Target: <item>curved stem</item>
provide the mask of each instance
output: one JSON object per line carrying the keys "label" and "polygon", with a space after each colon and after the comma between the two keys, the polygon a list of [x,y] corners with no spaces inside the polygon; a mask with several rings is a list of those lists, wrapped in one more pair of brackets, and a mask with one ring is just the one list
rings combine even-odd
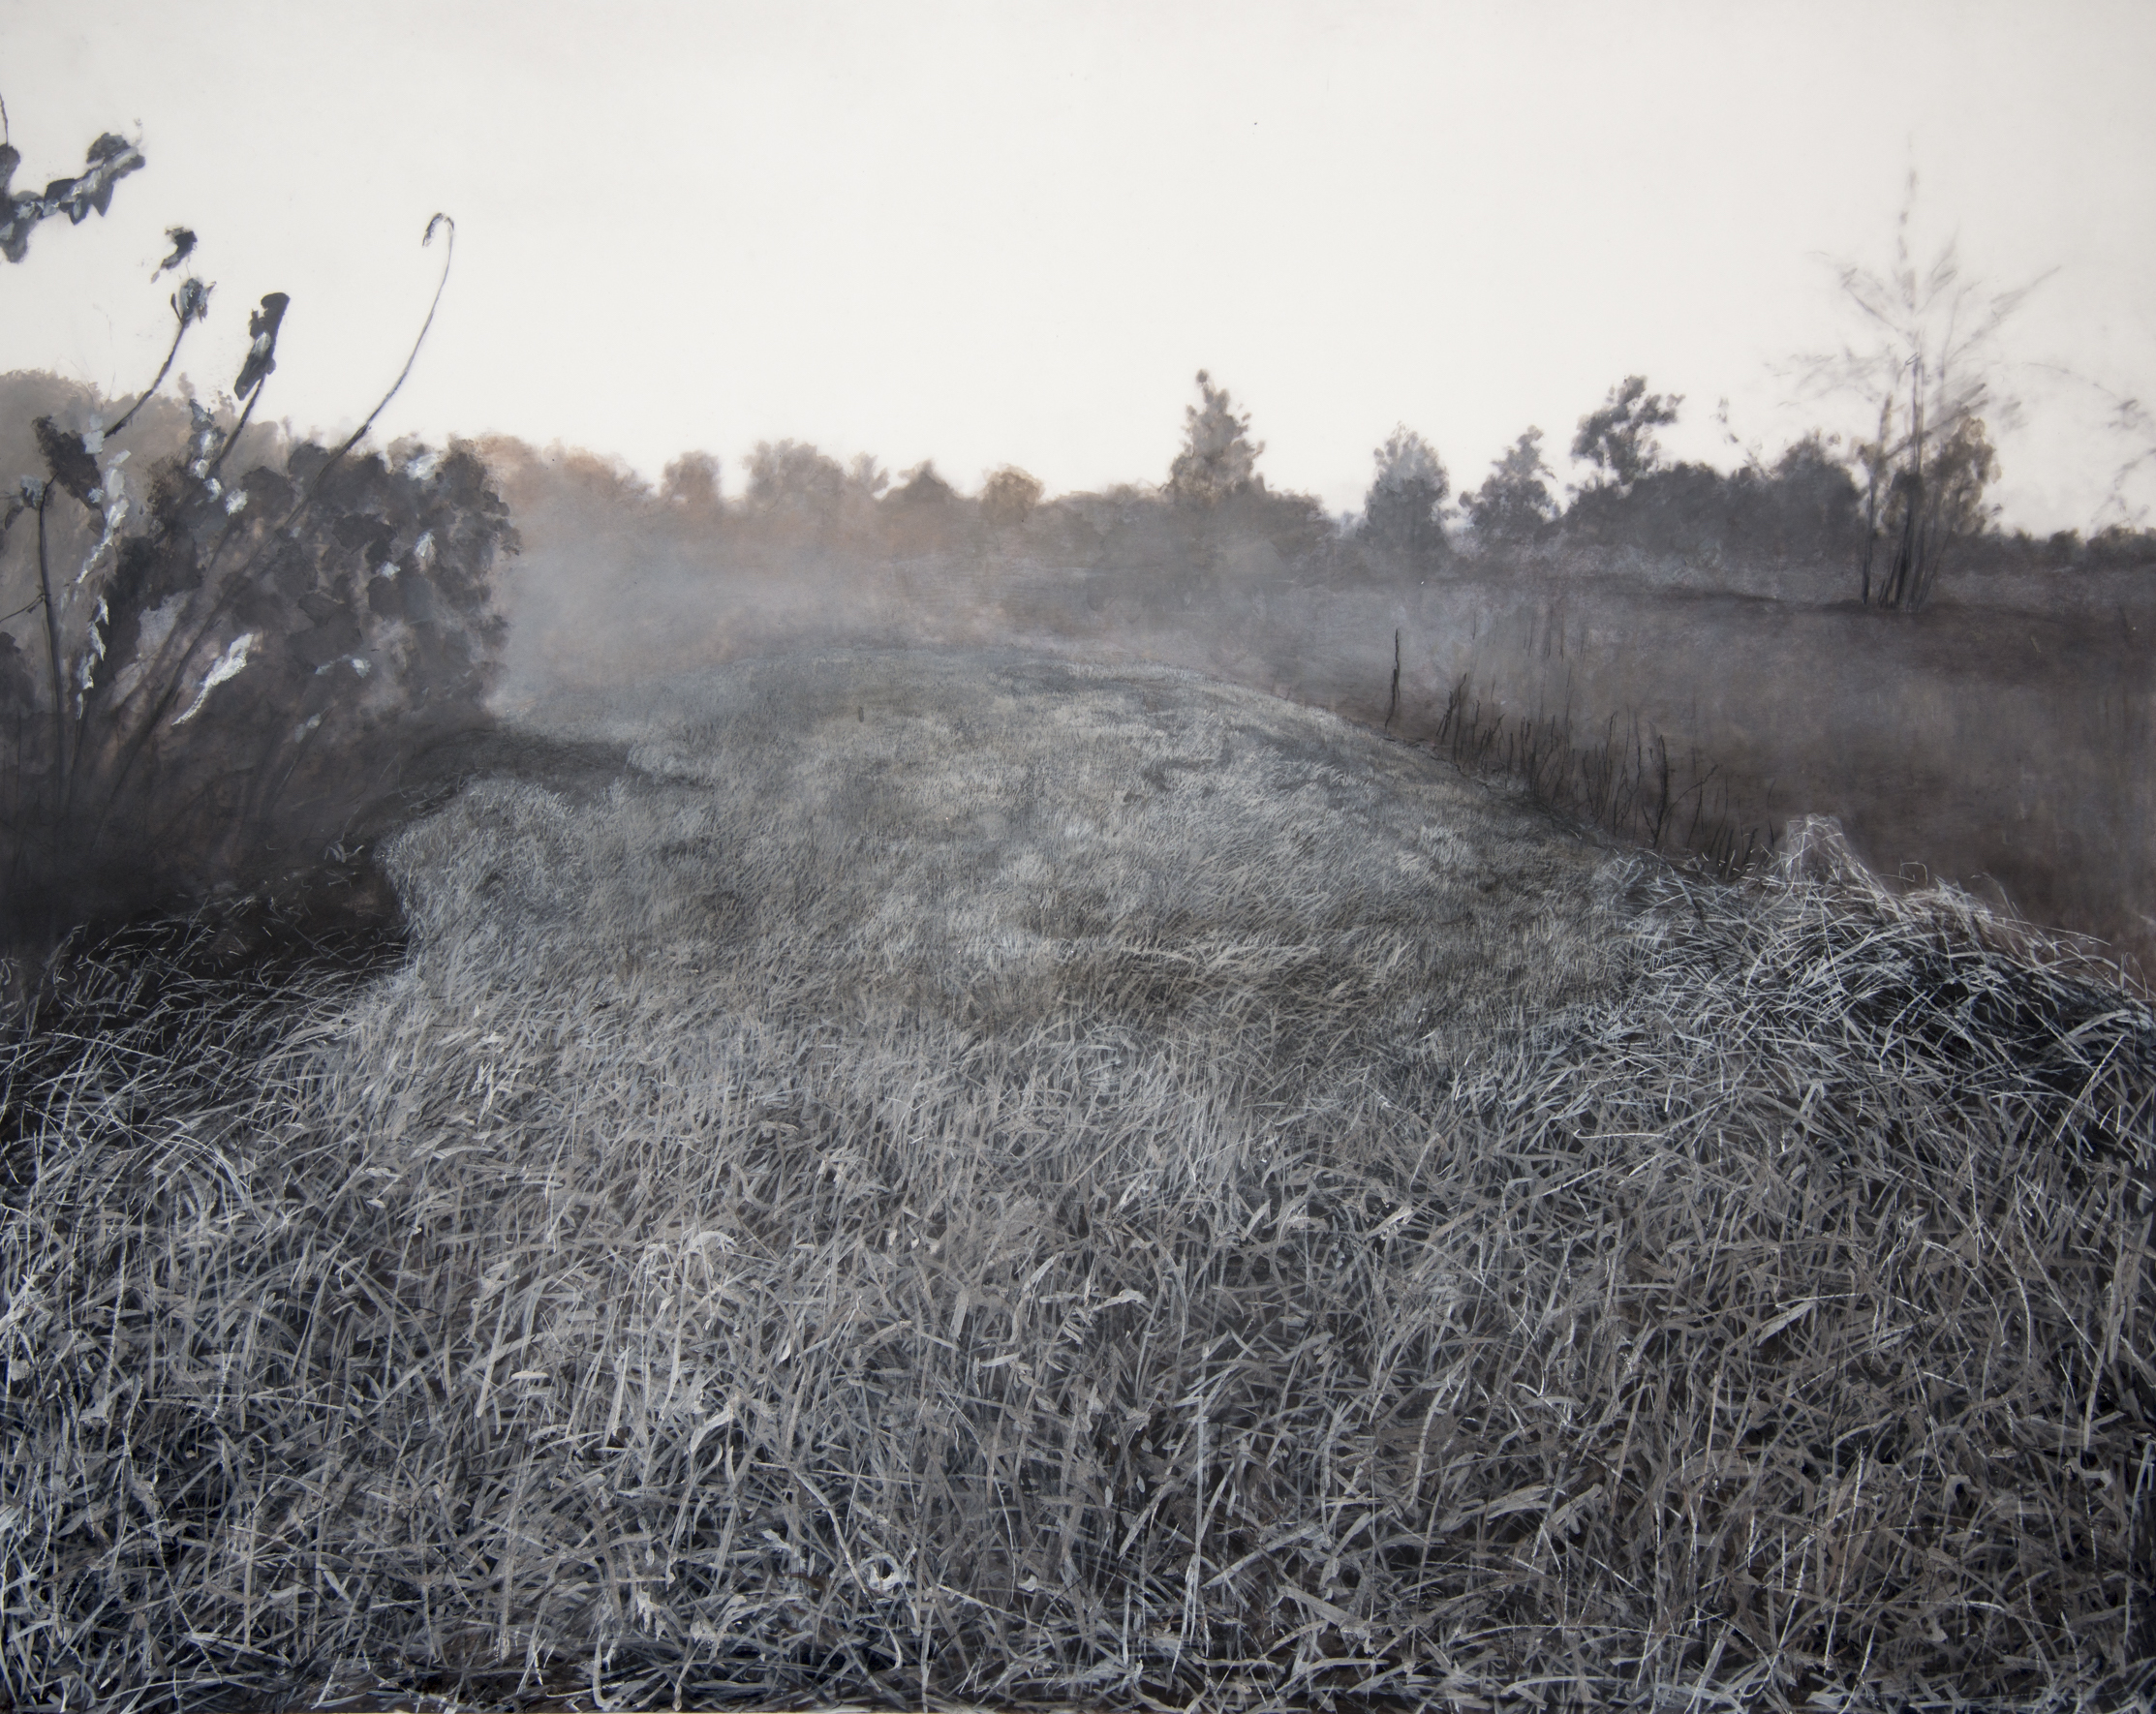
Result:
{"label": "curved stem", "polygon": [[108,437],[120,433],[155,392],[170,369],[190,323],[188,319],[182,318],[164,361],[149,386],[126,413],[105,432]]}
{"label": "curved stem", "polygon": [[358,443],[407,381],[437,313],[453,260],[454,220],[440,211],[431,218],[421,243],[429,246],[437,227],[446,227],[448,232],[443,269],[427,315],[402,370],[376,407],[316,474],[301,502],[297,503],[279,528],[286,526],[308,505],[329,473]]}
{"label": "curved stem", "polygon": [[245,428],[260,398],[267,378],[265,374],[249,393],[248,400],[239,419],[231,435],[227,438],[205,474],[205,478],[215,478],[227,455],[233,449]]}

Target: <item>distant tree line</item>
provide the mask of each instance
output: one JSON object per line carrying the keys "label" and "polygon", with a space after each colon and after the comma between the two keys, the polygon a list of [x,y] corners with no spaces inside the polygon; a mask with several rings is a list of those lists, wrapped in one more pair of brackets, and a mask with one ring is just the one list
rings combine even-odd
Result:
{"label": "distant tree line", "polygon": [[[1678,422],[1684,400],[1628,375],[1580,419],[1567,450],[1581,479],[1560,483],[1538,427],[1525,430],[1494,459],[1479,484],[1455,494],[1445,461],[1423,435],[1401,424],[1378,447],[1360,515],[1335,518],[1312,497],[1272,489],[1260,466],[1264,445],[1227,387],[1201,369],[1179,448],[1160,481],[1046,498],[1039,479],[1012,466],[987,473],[970,497],[927,461],[893,477],[871,456],[840,460],[796,441],[758,444],[748,459],[739,498],[724,498],[718,462],[707,453],[684,454],[654,493],[626,469],[580,455],[555,455],[558,477],[605,487],[619,505],[647,511],[739,566],[950,558],[1026,561],[1086,574],[1097,593],[1174,610],[1254,582],[1415,581],[1442,575],[1504,575],[1509,566],[1681,562],[1695,570],[1756,563],[1803,564],[1845,578],[1849,595],[1880,607],[1920,607],[1951,565],[2072,567],[2156,559],[2156,536],[2121,526],[2094,537],[2004,536],[1984,497],[1998,472],[1982,418],[1965,413],[1923,444],[1888,437],[1849,445],[1815,431],[1769,459],[1752,450],[1732,470],[1669,458],[1659,433]],[[501,442],[495,451],[539,481],[546,457]]]}
{"label": "distant tree line", "polygon": [[1706,561],[1741,558],[1835,562],[1858,552],[1863,527],[1860,487],[1831,441],[1815,433],[1799,440],[1770,465],[1753,456],[1729,473],[1702,463],[1668,461],[1655,431],[1678,421],[1681,397],[1649,392],[1645,378],[1634,375],[1612,387],[1604,404],[1581,418],[1569,451],[1588,472],[1562,505],[1552,491],[1556,477],[1541,455],[1541,430],[1529,429],[1495,461],[1480,488],[1463,496],[1462,518],[1466,544],[1486,554],[1545,542]]}

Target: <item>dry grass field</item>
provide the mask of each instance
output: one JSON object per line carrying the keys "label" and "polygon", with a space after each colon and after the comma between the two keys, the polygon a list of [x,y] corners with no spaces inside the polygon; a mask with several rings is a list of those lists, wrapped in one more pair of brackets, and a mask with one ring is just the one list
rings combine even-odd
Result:
{"label": "dry grass field", "polygon": [[1738,888],[1596,839],[1421,751],[1312,710],[1168,669],[922,649],[754,658],[631,690],[535,700],[520,727],[580,764],[477,781],[390,847],[410,944],[377,968],[220,975],[214,923],[84,954],[1,1045],[0,1706],[179,1709],[443,1696],[465,1707],[906,1706],[2114,1707],[2147,1696],[2156,1560],[2156,1017],[2090,960],[1938,890],[1890,897],[1822,836]]}

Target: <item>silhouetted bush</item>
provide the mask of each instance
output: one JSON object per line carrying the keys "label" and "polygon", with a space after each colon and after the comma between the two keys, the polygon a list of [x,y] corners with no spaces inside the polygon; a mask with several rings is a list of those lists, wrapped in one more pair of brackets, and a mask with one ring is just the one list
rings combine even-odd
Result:
{"label": "silhouetted bush", "polygon": [[849,470],[810,444],[785,441],[757,444],[750,461],[745,515],[766,537],[797,543],[812,542],[830,547],[873,541],[877,536],[875,502],[889,485],[889,478],[867,454],[856,458]]}
{"label": "silhouetted bush", "polygon": [[1793,444],[1771,470],[1749,464],[1726,474],[1703,464],[1685,463],[1648,471],[1626,484],[1598,483],[1580,490],[1562,517],[1563,535],[1576,544],[1639,550],[1686,558],[1841,559],[1855,552],[1862,540],[1861,496],[1854,479],[1816,435]]}
{"label": "silhouetted bush", "polygon": [[947,506],[956,503],[959,498],[955,489],[937,473],[932,459],[905,474],[903,481],[885,497],[884,504],[904,508]]}
{"label": "silhouetted bush", "polygon": [[1752,478],[1750,493],[1757,496],[1748,509],[1748,546],[1767,547],[1782,557],[1840,557],[1851,550],[1861,529],[1861,496],[1853,474],[1816,432],[1798,441],[1783,453],[1768,478],[1747,468],[1738,475]]}
{"label": "silhouetted bush", "polygon": [[1571,449],[1572,458],[1587,462],[1595,471],[1591,485],[1626,490],[1642,479],[1666,468],[1653,429],[1676,423],[1682,397],[1647,393],[1645,377],[1633,375],[1612,387],[1604,406],[1581,418]]}
{"label": "silhouetted bush", "polygon": [[722,505],[720,463],[710,453],[692,449],[665,466],[660,498],[701,519],[715,520]]}
{"label": "silhouetted bush", "polygon": [[1479,544],[1517,545],[1536,539],[1555,519],[1557,510],[1546,479],[1553,475],[1539,449],[1543,431],[1531,426],[1496,460],[1480,487],[1461,495],[1461,505]]}
{"label": "silhouetted bush", "polygon": [[1366,497],[1361,536],[1367,548],[1414,571],[1425,568],[1441,559],[1447,546],[1442,512],[1450,481],[1440,458],[1422,436],[1401,425],[1373,454],[1377,474]]}
{"label": "silhouetted bush", "polygon": [[342,456],[311,441],[281,448],[231,479],[224,464],[232,432],[198,404],[189,437],[152,464],[139,528],[114,456],[103,444],[95,401],[82,399],[77,427],[40,418],[55,475],[37,497],[48,563],[56,485],[93,513],[104,534],[56,604],[42,676],[13,637],[0,654],[0,788],[5,790],[6,932],[12,944],[38,944],[76,923],[261,884],[317,865],[367,824],[421,749],[486,723],[484,701],[504,627],[492,604],[492,568],[516,539],[483,465],[463,444]]}
{"label": "silhouetted bush", "polygon": [[[113,417],[103,400],[46,378],[9,377],[9,401],[40,400],[28,438],[46,476],[24,476],[0,512],[0,550],[14,537],[19,573],[0,584],[6,623],[39,615],[43,660],[0,631],[0,934],[10,954],[43,952],[76,925],[301,876],[330,862],[353,881],[345,842],[365,835],[416,753],[446,735],[478,726],[505,622],[493,611],[491,576],[498,552],[515,547],[506,509],[481,462],[463,446],[354,454],[411,371],[447,281],[454,222],[435,214],[422,240],[448,235],[432,306],[402,372],[356,432],[334,448],[245,435],[272,373],[289,296],[269,291],[248,317],[249,348],[233,387],[235,421],[191,397],[186,427],[157,396],[191,327],[208,319],[211,288],[188,276],[169,299],[176,325],[163,365],[132,407]],[[35,223],[60,213],[76,224],[108,207],[115,180],[144,165],[139,149],[109,133],[91,145],[85,173],[26,195],[6,190],[20,155],[0,143],[0,255],[19,262]],[[177,226],[153,279],[191,258],[197,234]]]}
{"label": "silhouetted bush", "polygon": [[984,520],[994,526],[1006,527],[1023,523],[1040,502],[1044,488],[1039,479],[1015,467],[1006,466],[991,474],[985,480],[979,503]]}
{"label": "silhouetted bush", "polygon": [[1207,370],[1195,375],[1203,405],[1186,408],[1186,443],[1171,466],[1166,490],[1168,498],[1181,505],[1211,506],[1262,488],[1263,480],[1255,472],[1255,462],[1265,444],[1249,440],[1249,414],[1236,414],[1228,389],[1212,385]]}
{"label": "silhouetted bush", "polygon": [[747,503],[750,512],[765,516],[782,515],[818,523],[834,521],[845,500],[846,474],[842,466],[811,445],[784,440],[777,443],[758,443],[751,458]]}
{"label": "silhouetted bush", "polygon": [[1682,397],[1648,393],[1645,377],[1633,375],[1612,388],[1603,407],[1582,417],[1570,452],[1591,471],[1561,517],[1563,535],[1573,545],[1633,550],[1702,563],[1731,558],[1781,560],[1830,558],[1856,551],[1863,536],[1858,488],[1849,471],[1816,432],[1792,444],[1771,470],[1754,457],[1729,474],[1701,463],[1668,463],[1653,431],[1677,423]]}

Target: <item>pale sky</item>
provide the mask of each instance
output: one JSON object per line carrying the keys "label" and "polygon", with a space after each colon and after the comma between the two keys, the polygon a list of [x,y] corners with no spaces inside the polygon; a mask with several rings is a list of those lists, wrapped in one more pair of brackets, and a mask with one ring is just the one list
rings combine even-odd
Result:
{"label": "pale sky", "polygon": [[[1883,265],[1911,167],[1926,251],[1954,234],[1969,274],[2004,287],[2057,269],[2007,329],[2008,384],[2028,399],[2024,425],[1999,434],[2009,522],[2087,527],[2136,443],[2106,434],[2103,389],[2156,398],[2156,5],[2033,3],[1540,4],[1197,3],[644,4],[0,0],[0,80],[24,187],[74,171],[101,130],[138,136],[150,165],[119,185],[110,216],[36,231],[27,262],[0,269],[0,369],[47,367],[127,396],[149,380],[170,332],[163,229],[190,225],[216,297],[181,362],[203,392],[231,385],[252,304],[274,289],[293,299],[262,413],[325,433],[357,423],[395,376],[424,313],[442,253],[418,242],[437,209],[457,220],[456,267],[427,350],[379,427],[387,435],[504,432],[618,454],[648,474],[690,446],[718,453],[733,495],[755,442],[788,436],[902,470],[927,457],[963,489],[1010,461],[1061,491],[1163,478],[1202,365],[1250,411],[1271,484],[1359,506],[1375,445],[1401,421],[1428,437],[1464,486],[1528,423],[1543,427],[1561,474],[1575,422],[1628,372],[1687,397],[1673,451],[1729,462],[1711,416],[1725,395],[1738,432],[1771,454],[1803,425],[1857,426],[1846,404],[1800,403],[1774,366],[1845,336],[1831,258]],[[2129,484],[2133,506],[2156,505],[2156,457]]]}

